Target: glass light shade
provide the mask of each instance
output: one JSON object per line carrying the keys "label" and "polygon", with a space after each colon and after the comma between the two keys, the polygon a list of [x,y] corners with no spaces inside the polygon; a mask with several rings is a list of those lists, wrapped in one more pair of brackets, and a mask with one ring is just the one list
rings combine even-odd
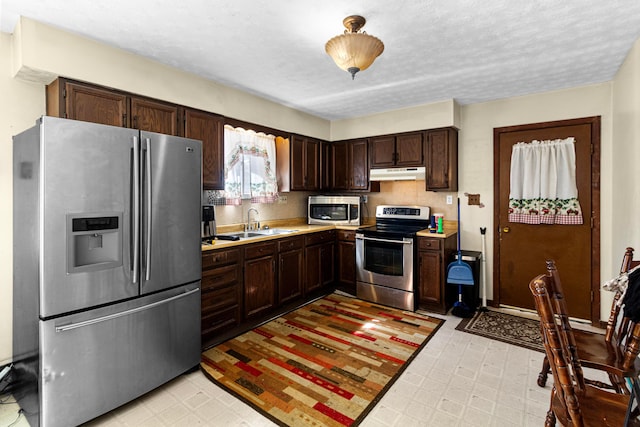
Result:
{"label": "glass light shade", "polygon": [[332,58],[338,67],[351,73],[353,78],[357,72],[367,69],[384,50],[384,45],[378,38],[364,33],[346,33],[341,35],[334,37],[327,42],[325,46],[326,51]]}

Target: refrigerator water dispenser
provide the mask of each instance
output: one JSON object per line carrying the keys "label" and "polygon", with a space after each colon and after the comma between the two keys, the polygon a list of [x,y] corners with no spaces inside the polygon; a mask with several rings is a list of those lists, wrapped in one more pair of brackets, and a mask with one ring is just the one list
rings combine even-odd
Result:
{"label": "refrigerator water dispenser", "polygon": [[121,214],[108,214],[97,216],[81,216],[69,215],[67,219],[67,243],[68,253],[67,273],[74,273],[100,270],[118,267],[122,265],[122,243]]}

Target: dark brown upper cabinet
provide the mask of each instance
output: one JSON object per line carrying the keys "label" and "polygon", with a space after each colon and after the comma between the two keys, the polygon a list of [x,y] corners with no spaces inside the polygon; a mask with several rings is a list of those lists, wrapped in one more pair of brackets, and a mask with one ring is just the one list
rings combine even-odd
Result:
{"label": "dark brown upper cabinet", "polygon": [[132,128],[172,135],[179,135],[179,106],[174,104],[143,97],[113,89],[71,80],[64,78],[59,78],[47,86],[46,92],[47,114],[52,116],[122,127]]}
{"label": "dark brown upper cabinet", "polygon": [[51,116],[121,127],[128,127],[129,113],[129,104],[127,95],[120,92],[72,81],[62,78],[58,78],[48,85],[46,91],[47,114]]}
{"label": "dark brown upper cabinet", "polygon": [[[333,143],[332,152],[332,177],[331,184],[332,190],[367,191],[379,191],[378,188],[371,189],[369,180],[368,157],[368,144],[366,139],[356,139]],[[379,186],[379,183],[372,183],[372,185]]]}
{"label": "dark brown upper cabinet", "polygon": [[426,191],[458,191],[458,172],[457,168],[458,158],[458,134],[456,128],[444,128],[426,131],[426,145],[425,149],[426,153]]}
{"label": "dark brown upper cabinet", "polygon": [[202,141],[202,159],[203,189],[208,190],[220,190],[224,189],[224,117],[207,112],[188,108],[184,108],[184,128],[183,133],[185,137],[200,140]]}
{"label": "dark brown upper cabinet", "polygon": [[291,190],[314,191],[320,189],[320,149],[321,141],[316,139],[298,135],[291,135],[290,148],[290,182]]}
{"label": "dark brown upper cabinet", "polygon": [[370,146],[371,168],[403,167],[424,166],[423,132],[413,132],[393,135],[378,136],[369,138]]}
{"label": "dark brown upper cabinet", "polygon": [[332,182],[333,166],[332,162],[333,144],[328,142],[321,142],[320,175],[320,190],[332,190]]}
{"label": "dark brown upper cabinet", "polygon": [[130,96],[131,108],[131,119],[129,127],[136,129],[170,135],[179,135],[178,105],[163,102],[151,99],[134,96]]}

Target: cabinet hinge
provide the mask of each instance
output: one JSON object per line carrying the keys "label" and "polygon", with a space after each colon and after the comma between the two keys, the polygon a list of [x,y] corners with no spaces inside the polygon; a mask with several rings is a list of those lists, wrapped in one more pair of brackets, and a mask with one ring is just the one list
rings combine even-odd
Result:
{"label": "cabinet hinge", "polygon": [[595,220],[594,217],[591,217],[590,220],[590,228],[592,229],[594,228],[594,224]]}
{"label": "cabinet hinge", "polygon": [[594,294],[593,289],[590,293],[591,300],[592,304],[594,300]]}
{"label": "cabinet hinge", "polygon": [[594,145],[592,144],[590,144],[590,154],[593,155],[594,153]]}
{"label": "cabinet hinge", "polygon": [[63,97],[64,98],[66,98],[67,94],[66,88],[64,88],[62,89]]}

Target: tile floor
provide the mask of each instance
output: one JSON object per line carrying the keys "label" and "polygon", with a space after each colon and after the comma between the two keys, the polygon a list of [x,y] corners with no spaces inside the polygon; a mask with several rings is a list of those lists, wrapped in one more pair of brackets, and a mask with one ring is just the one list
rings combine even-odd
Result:
{"label": "tile floor", "polygon": [[[544,354],[454,330],[461,319],[453,316],[435,316],[447,319],[445,323],[361,424],[362,427],[463,426],[543,426],[549,403],[552,377],[544,389],[537,386],[536,380]],[[276,425],[248,406],[213,384],[198,371],[182,376],[152,392],[87,424],[91,427],[152,426],[192,426],[259,427]],[[17,405],[1,404],[0,409],[0,426],[29,426],[24,417],[17,414]]]}

